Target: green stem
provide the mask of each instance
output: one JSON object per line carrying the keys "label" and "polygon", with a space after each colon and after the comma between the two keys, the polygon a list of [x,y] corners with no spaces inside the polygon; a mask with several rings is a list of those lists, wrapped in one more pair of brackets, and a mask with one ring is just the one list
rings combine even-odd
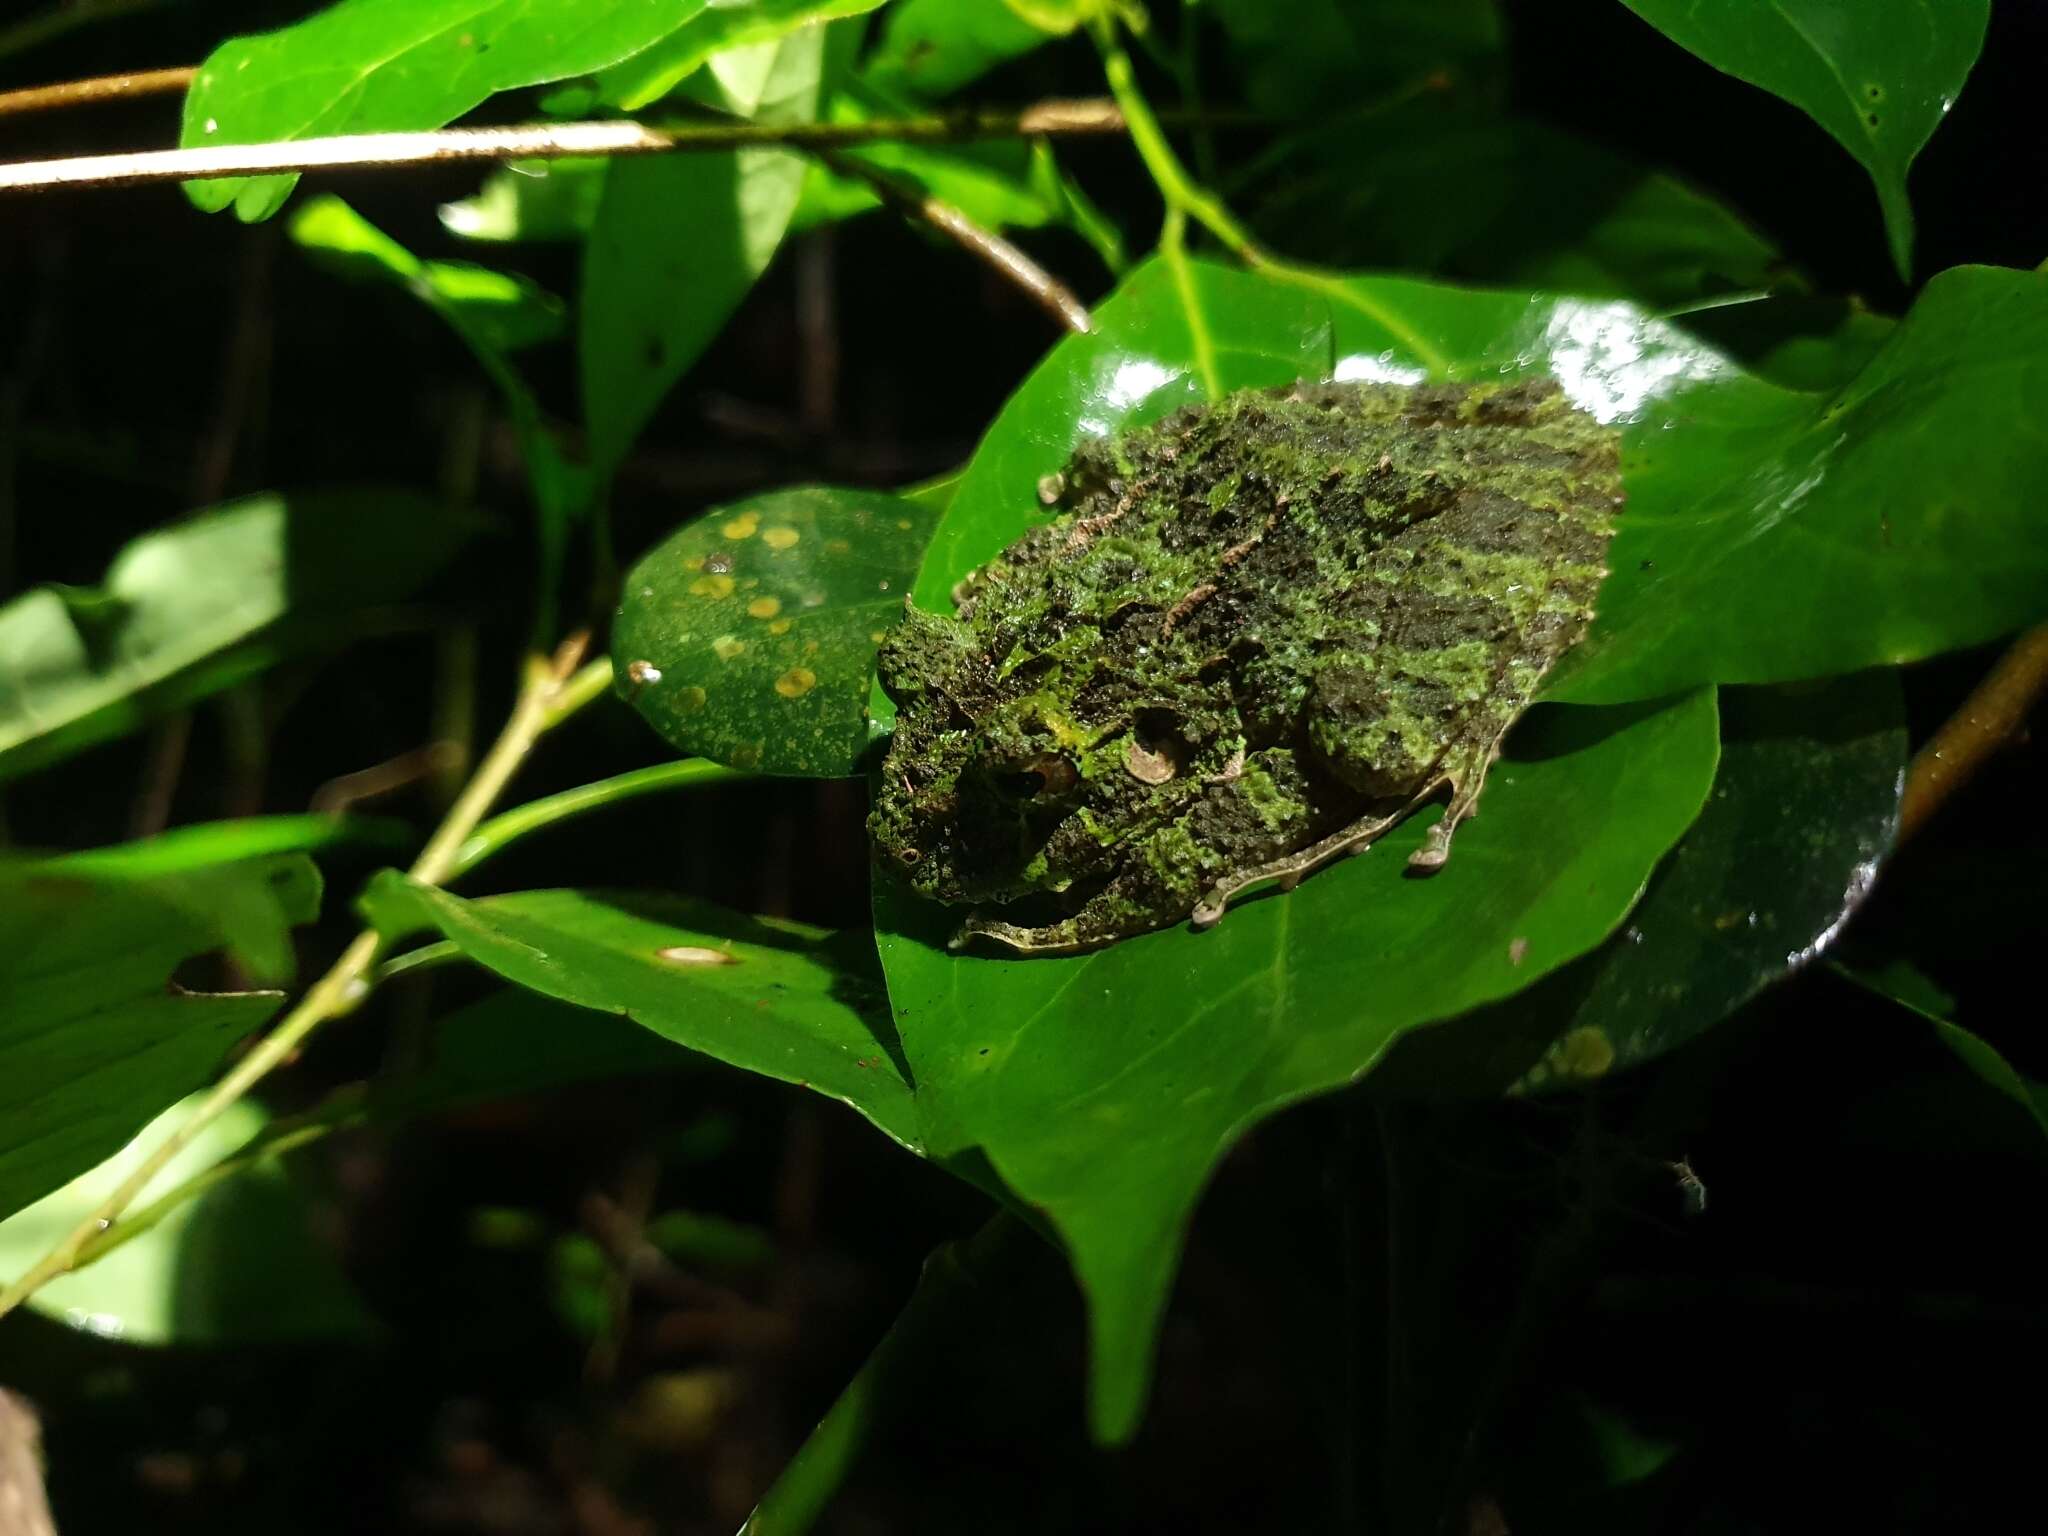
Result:
{"label": "green stem", "polygon": [[746,780],[755,776],[702,759],[689,759],[637,769],[523,804],[480,824],[458,851],[449,878],[459,878],[516,840],[555,823],[642,796],[711,783]]}
{"label": "green stem", "polygon": [[868,1443],[897,1413],[921,1401],[916,1387],[924,1368],[947,1351],[958,1333],[1010,1285],[1039,1241],[1024,1222],[1005,1209],[969,1239],[940,1246],[927,1260],[914,1293],[892,1326],[750,1515],[739,1536],[802,1536],[828,1506]]}
{"label": "green stem", "polygon": [[[163,1170],[198,1134],[295,1053],[321,1024],[354,1010],[368,992],[382,940],[374,930],[364,930],[272,1031],[235,1062],[200,1103],[80,1224],[0,1296],[0,1317],[20,1305],[50,1280],[73,1269],[87,1246],[103,1236]],[[568,677],[582,648],[580,641],[564,647],[555,660],[530,657],[513,711],[499,738],[411,868],[411,877],[430,886],[446,882],[459,850],[517,771],[540,736],[601,693],[610,676],[608,664],[597,662]]]}

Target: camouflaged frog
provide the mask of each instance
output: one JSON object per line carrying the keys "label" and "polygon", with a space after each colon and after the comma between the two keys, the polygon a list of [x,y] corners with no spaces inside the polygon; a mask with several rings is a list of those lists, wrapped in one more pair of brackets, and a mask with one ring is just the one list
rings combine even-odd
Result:
{"label": "camouflaged frog", "polygon": [[1440,868],[1500,746],[1545,672],[1585,631],[1621,493],[1616,437],[1545,379],[1427,386],[1339,383],[1237,393],[1118,438],[1089,442],[1039,492],[1058,511],[955,589],[956,619],[911,610],[881,646],[880,680],[899,710],[869,825],[878,858],[929,899],[977,906],[954,945],[981,936],[1021,953],[1079,951],[1188,918],[1205,928],[1254,886],[1293,884],[1335,858],[1360,851],[1440,792],[1449,803],[1409,865]]}

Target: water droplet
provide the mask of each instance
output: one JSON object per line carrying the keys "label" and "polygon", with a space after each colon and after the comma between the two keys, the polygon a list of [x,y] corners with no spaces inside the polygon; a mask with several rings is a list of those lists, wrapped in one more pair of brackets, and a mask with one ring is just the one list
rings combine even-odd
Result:
{"label": "water droplet", "polygon": [[628,679],[636,685],[643,686],[657,683],[663,678],[662,670],[649,661],[642,659],[637,659],[628,663],[626,670]]}

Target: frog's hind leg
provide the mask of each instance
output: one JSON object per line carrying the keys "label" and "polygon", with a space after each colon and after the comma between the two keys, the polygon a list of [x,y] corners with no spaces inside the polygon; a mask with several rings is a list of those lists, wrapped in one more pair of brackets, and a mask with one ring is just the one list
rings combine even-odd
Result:
{"label": "frog's hind leg", "polygon": [[1435,873],[1448,861],[1452,838],[1458,826],[1474,814],[1490,766],[1499,756],[1503,732],[1485,744],[1447,762],[1429,794],[1448,783],[1452,793],[1443,815],[1427,832],[1424,843],[1408,858],[1407,867],[1419,873]]}
{"label": "frog's hind leg", "polygon": [[1440,781],[1390,815],[1365,818],[1351,824],[1294,853],[1230,875],[1216,883],[1190,913],[1195,928],[1206,929],[1220,921],[1230,902],[1250,889],[1271,882],[1289,892],[1307,875],[1341,857],[1361,852],[1410,814],[1425,797],[1440,785]]}

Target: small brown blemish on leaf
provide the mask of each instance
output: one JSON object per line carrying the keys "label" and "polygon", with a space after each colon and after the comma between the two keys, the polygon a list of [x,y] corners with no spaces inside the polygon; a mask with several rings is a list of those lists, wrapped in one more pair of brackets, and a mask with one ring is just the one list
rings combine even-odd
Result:
{"label": "small brown blemish on leaf", "polygon": [[731,766],[744,770],[750,770],[758,766],[762,758],[763,750],[760,743],[752,743],[736,747],[730,754]]}
{"label": "small brown blemish on leaf", "polygon": [[674,698],[674,706],[682,713],[696,713],[701,711],[707,703],[707,695],[705,690],[698,686],[689,686],[676,691]]}
{"label": "small brown blemish on leaf", "polygon": [[721,635],[711,642],[712,649],[721,661],[729,662],[744,653],[746,649],[745,643],[730,635]]}
{"label": "small brown blemish on leaf", "polygon": [[745,512],[727,521],[721,527],[722,536],[730,540],[742,540],[753,536],[758,528],[758,516],[752,512]]}
{"label": "small brown blemish on leaf", "polygon": [[763,596],[752,599],[748,604],[746,610],[749,616],[758,619],[773,619],[779,613],[781,606],[780,599],[772,596]]}
{"label": "small brown blemish on leaf", "polygon": [[794,547],[800,540],[800,535],[797,529],[784,526],[777,526],[766,529],[761,536],[763,544],[771,550],[780,551]]}
{"label": "small brown blemish on leaf", "polygon": [[670,964],[680,966],[727,966],[741,963],[740,958],[721,950],[689,945],[678,945],[664,948],[655,952],[658,958]]}
{"label": "small brown blemish on leaf", "polygon": [[722,574],[708,574],[697,577],[690,585],[689,590],[692,595],[722,599],[731,595],[734,589],[734,580],[731,576]]}
{"label": "small brown blemish on leaf", "polygon": [[815,673],[806,667],[793,667],[777,678],[774,684],[775,691],[784,698],[793,700],[801,697],[813,688],[817,681]]}
{"label": "small brown blemish on leaf", "polygon": [[1613,1045],[1602,1030],[1590,1026],[1583,1026],[1569,1031],[1553,1050],[1553,1060],[1560,1069],[1571,1076],[1585,1078],[1602,1076],[1612,1067],[1615,1057]]}
{"label": "small brown blemish on leaf", "polygon": [[1508,958],[1511,966],[1519,966],[1526,958],[1529,946],[1529,940],[1525,937],[1516,937],[1511,942],[1508,949]]}

